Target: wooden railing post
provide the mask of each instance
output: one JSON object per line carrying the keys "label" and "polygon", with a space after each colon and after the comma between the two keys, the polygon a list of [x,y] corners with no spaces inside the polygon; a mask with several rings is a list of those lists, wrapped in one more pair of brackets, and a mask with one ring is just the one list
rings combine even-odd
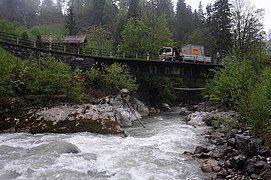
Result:
{"label": "wooden railing post", "polygon": [[52,33],[50,33],[49,38],[49,50],[52,50]]}

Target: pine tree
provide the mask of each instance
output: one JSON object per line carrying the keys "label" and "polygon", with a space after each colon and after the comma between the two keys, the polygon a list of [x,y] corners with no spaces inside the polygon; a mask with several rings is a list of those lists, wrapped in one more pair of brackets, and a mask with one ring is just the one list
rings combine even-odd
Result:
{"label": "pine tree", "polygon": [[104,10],[105,4],[105,0],[92,0],[92,6],[91,15],[92,25],[97,25],[95,26],[103,25],[103,20]]}
{"label": "pine tree", "polygon": [[155,0],[157,5],[156,12],[157,10],[157,16],[165,15],[168,21],[168,24],[171,29],[173,29],[174,21],[174,15],[175,15],[174,11],[174,7],[172,1],[173,0]]}
{"label": "pine tree", "polygon": [[213,11],[212,22],[212,32],[216,40],[216,51],[222,53],[227,53],[231,50],[232,46],[232,40],[231,25],[232,21],[231,17],[232,15],[230,9],[230,5],[228,0],[217,0],[214,5]]}
{"label": "pine tree", "polygon": [[188,34],[192,32],[194,29],[194,27],[193,22],[194,22],[193,18],[194,14],[193,14],[190,6],[186,6],[185,0],[178,0],[177,5],[176,11],[175,30],[176,34],[175,37],[179,45],[185,44],[185,42],[187,39]]}
{"label": "pine tree", "polygon": [[74,12],[74,5],[72,0],[71,3],[68,9],[67,17],[66,22],[65,28],[67,29],[69,35],[76,35],[78,33],[78,29],[76,25],[75,17]]}
{"label": "pine tree", "polygon": [[128,14],[128,19],[132,18],[136,18],[137,19],[141,17],[141,13],[140,0],[131,0],[129,5]]}
{"label": "pine tree", "polygon": [[199,18],[201,24],[200,25],[201,29],[202,28],[204,23],[205,23],[206,20],[204,15],[203,8],[201,1],[200,1],[197,14],[198,14],[198,18]]}

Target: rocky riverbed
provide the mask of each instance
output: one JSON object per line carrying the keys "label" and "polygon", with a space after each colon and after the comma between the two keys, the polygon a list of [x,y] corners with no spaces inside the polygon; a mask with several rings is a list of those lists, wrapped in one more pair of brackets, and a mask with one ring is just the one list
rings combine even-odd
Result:
{"label": "rocky riverbed", "polygon": [[212,126],[211,130],[207,131],[205,135],[209,143],[205,146],[198,146],[192,154],[196,158],[204,159],[204,163],[200,166],[203,172],[213,174],[210,179],[232,179],[236,180],[263,179],[271,179],[270,172],[271,156],[271,152],[269,148],[265,146],[265,141],[260,137],[255,136],[252,134],[250,129],[240,122],[240,115],[233,111],[218,110],[214,108],[210,108],[203,112],[201,107],[199,111],[189,114],[186,118],[187,123],[196,127],[204,125]]}
{"label": "rocky riverbed", "polygon": [[64,104],[57,106],[32,109],[25,114],[21,115],[18,117],[7,118],[1,121],[0,132],[7,132],[11,133],[16,132],[45,133],[63,133],[86,132],[109,134],[123,133],[123,129],[120,127],[131,126],[133,121],[139,121],[143,116],[147,116],[149,112],[148,108],[141,102],[137,99],[131,96],[130,95],[128,89],[122,89],[117,96],[109,96],[96,100],[91,103],[79,105],[74,105]]}

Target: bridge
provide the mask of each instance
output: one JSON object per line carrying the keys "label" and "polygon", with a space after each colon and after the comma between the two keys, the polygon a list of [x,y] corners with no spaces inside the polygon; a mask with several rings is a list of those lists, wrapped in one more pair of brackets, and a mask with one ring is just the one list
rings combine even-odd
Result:
{"label": "bridge", "polygon": [[146,59],[130,58],[125,58],[123,53],[122,57],[114,55],[112,52],[108,51],[104,53],[106,51],[100,50],[94,50],[98,53],[93,53],[93,51],[89,50],[89,55],[84,52],[72,53],[66,51],[66,48],[60,49],[53,49],[50,47],[38,47],[36,41],[24,40],[16,35],[0,32],[0,47],[10,52],[10,53],[23,59],[31,57],[42,58],[42,57],[51,56],[64,62],[68,64],[73,68],[78,67],[82,70],[85,71],[89,70],[94,67],[99,66],[106,65],[110,65],[114,63],[118,63],[127,64],[130,68],[132,73],[136,75],[149,75],[164,76],[197,79],[209,79],[212,75],[209,70],[216,68],[220,68],[223,66],[219,65],[198,63],[176,62],[164,62],[157,60],[148,60],[147,56]]}

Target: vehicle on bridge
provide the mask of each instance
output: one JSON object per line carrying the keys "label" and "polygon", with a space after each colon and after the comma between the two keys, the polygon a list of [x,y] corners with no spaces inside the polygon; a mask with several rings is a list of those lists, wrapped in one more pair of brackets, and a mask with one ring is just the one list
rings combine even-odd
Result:
{"label": "vehicle on bridge", "polygon": [[165,47],[161,48],[159,55],[159,59],[162,61],[177,62],[175,61],[184,62],[203,63],[211,63],[211,57],[204,55],[204,46],[190,44],[185,46],[181,49],[178,47]]}

